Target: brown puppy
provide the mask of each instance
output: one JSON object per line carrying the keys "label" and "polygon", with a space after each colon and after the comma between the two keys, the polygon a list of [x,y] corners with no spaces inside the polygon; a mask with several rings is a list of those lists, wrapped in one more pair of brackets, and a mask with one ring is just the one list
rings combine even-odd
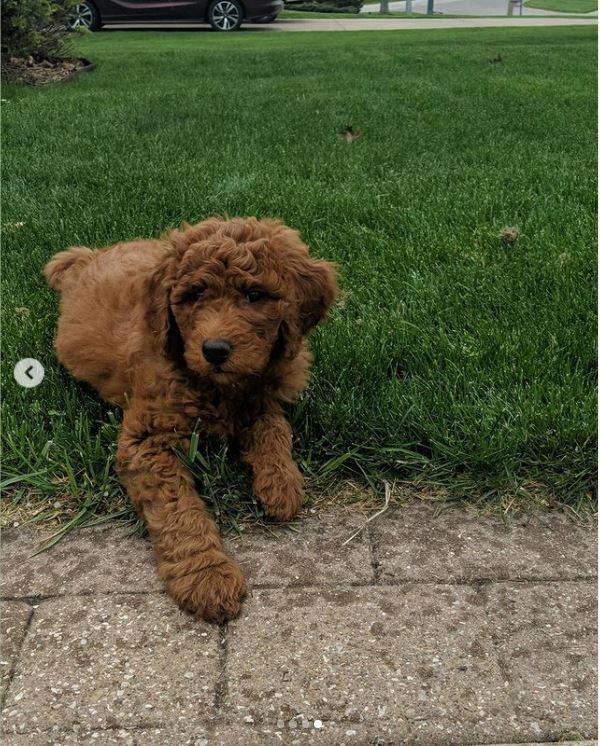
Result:
{"label": "brown puppy", "polygon": [[253,488],[269,516],[288,521],[301,509],[304,481],[291,455],[292,434],[281,405],[294,399],[307,383],[310,359],[304,337],[326,314],[337,292],[333,264],[312,259],[297,233],[276,220],[214,218],[170,233],[164,240],[138,240],[95,251],[79,246],[57,254],[45,268],[46,279],[62,296],[56,346],[58,357],[74,376],[93,385],[104,399],[125,408],[117,456],[119,475],[153,542],[160,575],[178,605],[217,623],[238,614],[246,586],[240,568],[224,551],[217,527],[198,498],[191,475],[174,454],[175,445],[186,448],[191,431],[230,436],[239,440],[242,457],[253,469]]}

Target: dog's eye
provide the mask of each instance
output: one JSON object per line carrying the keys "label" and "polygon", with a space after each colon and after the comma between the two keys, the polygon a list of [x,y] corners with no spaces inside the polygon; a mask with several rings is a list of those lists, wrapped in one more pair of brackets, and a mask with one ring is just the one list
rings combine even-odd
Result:
{"label": "dog's eye", "polygon": [[255,303],[261,300],[265,297],[265,293],[259,290],[250,290],[246,292],[246,299],[251,303]]}
{"label": "dog's eye", "polygon": [[193,288],[191,288],[188,294],[188,298],[191,300],[195,300],[202,297],[206,289],[205,285],[200,285]]}
{"label": "dog's eye", "polygon": [[191,287],[182,292],[178,299],[175,301],[177,304],[181,304],[194,303],[202,297],[206,289],[205,285],[199,285],[197,286]]}

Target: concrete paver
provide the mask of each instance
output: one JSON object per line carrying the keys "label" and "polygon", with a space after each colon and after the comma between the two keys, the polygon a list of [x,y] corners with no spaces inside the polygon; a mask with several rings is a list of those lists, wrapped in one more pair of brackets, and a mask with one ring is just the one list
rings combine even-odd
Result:
{"label": "concrete paver", "polygon": [[149,727],[161,725],[165,722],[188,721],[190,717],[210,719],[219,670],[218,629],[183,614],[163,595],[79,597],[76,604],[70,597],[42,602],[36,610],[20,655],[19,665],[7,693],[3,727],[12,732],[47,730],[55,726],[89,728]]}
{"label": "concrete paver", "polygon": [[1,605],[0,613],[1,651],[0,658],[0,700],[3,697],[14,669],[17,657],[26,633],[27,627],[33,611],[28,604],[21,602],[8,602]]}
{"label": "concrete paver", "polygon": [[49,744],[132,744],[142,746],[258,746],[276,744],[428,745],[538,743],[573,736],[591,739],[596,736],[596,529],[553,513],[506,527],[498,520],[455,509],[436,516],[428,505],[410,504],[382,515],[346,544],[365,518],[338,513],[312,515],[287,526],[249,529],[226,543],[248,573],[250,592],[239,619],[220,629],[181,613],[159,588],[149,544],[118,527],[75,533],[49,552],[30,558],[40,539],[27,531],[6,532],[3,538],[4,586],[2,668],[7,683],[2,742],[11,746],[45,746]]}
{"label": "concrete paver", "polygon": [[490,622],[474,587],[441,585],[424,587],[360,588],[316,592],[311,589],[279,591],[255,591],[242,621],[231,624],[228,648],[227,674],[229,683],[226,704],[229,712],[265,725],[289,724],[296,718],[322,722],[324,730],[332,724],[381,723],[397,741],[435,745],[461,743],[474,738],[489,741],[500,733],[518,735],[512,702],[503,675],[497,663]]}
{"label": "concrete paver", "polygon": [[365,519],[356,514],[323,514],[311,516],[287,525],[273,525],[266,530],[261,528],[249,529],[240,537],[228,538],[225,543],[229,551],[240,562],[250,586],[333,585],[345,583],[366,583],[374,581],[370,546],[364,531],[355,537],[350,543],[343,543],[365,524]]}
{"label": "concrete paver", "polygon": [[248,723],[241,725],[222,724],[208,729],[191,726],[178,728],[124,729],[87,731],[79,729],[75,732],[56,729],[45,733],[8,734],[3,737],[3,746],[78,746],[83,743],[97,746],[280,746],[284,744],[288,746],[321,744],[327,746],[396,746],[396,742],[386,735],[386,726],[364,726],[355,724],[317,729],[312,724],[304,729],[300,723],[296,729],[259,726]]}
{"label": "concrete paver", "polygon": [[[358,725],[332,726],[327,729],[309,729],[285,730],[267,727],[261,728],[248,724],[243,726],[219,726],[211,730],[197,728],[187,731],[158,728],[148,729],[85,731],[55,731],[22,735],[7,734],[2,739],[3,746],[80,746],[85,743],[97,746],[182,746],[280,746],[297,746],[319,744],[326,746],[398,746],[398,742],[387,735],[385,727],[379,727]],[[597,746],[597,741],[579,740],[575,741],[560,741],[560,746]],[[519,746],[556,746],[556,742],[519,743]],[[492,746],[516,746],[506,743]],[[474,746],[489,746],[489,744],[477,744]]]}
{"label": "concrete paver", "polygon": [[449,509],[437,514],[435,507],[424,504],[392,511],[381,521],[374,521],[371,529],[381,583],[420,581],[527,580],[592,578],[596,576],[597,560],[597,535],[594,529],[557,513],[509,521],[506,526],[496,515],[486,517],[456,509]]}
{"label": "concrete paver", "polygon": [[360,724],[354,723],[339,724],[327,723],[315,729],[313,721],[298,718],[287,723],[261,726],[251,724],[239,725],[223,725],[215,730],[209,742],[210,746],[271,746],[283,744],[287,746],[296,746],[322,744],[322,746],[398,746],[399,742],[394,734],[394,728],[387,722],[376,722]]}
{"label": "concrete paver", "polygon": [[214,746],[214,739],[210,737],[208,730],[199,726],[187,728],[184,733],[182,729],[148,728],[135,728],[131,729],[119,728],[104,730],[86,730],[74,725],[75,729],[66,730],[55,728],[47,732],[29,733],[25,735],[19,734],[8,734],[3,737],[3,746],[82,746],[83,744],[95,746],[172,746]]}
{"label": "concrete paver", "polygon": [[68,535],[50,550],[31,556],[40,549],[42,533],[24,529],[13,529],[2,532],[3,573],[0,582],[0,593],[5,597],[28,597],[86,593],[158,591],[162,588],[156,574],[150,542],[131,535],[131,528],[113,528],[87,529]]}
{"label": "concrete paver", "polygon": [[520,584],[510,583],[493,585],[482,589],[487,613],[495,619],[495,633],[500,664],[510,686],[511,695],[516,707],[517,718],[531,739],[545,735],[575,732],[590,736],[589,725],[597,721],[597,636],[595,620],[597,589],[595,581],[574,583],[569,582]]}

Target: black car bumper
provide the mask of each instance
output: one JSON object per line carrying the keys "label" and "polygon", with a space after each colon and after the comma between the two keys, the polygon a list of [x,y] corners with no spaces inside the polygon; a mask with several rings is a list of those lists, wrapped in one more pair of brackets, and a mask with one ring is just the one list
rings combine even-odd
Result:
{"label": "black car bumper", "polygon": [[283,0],[265,0],[267,1],[252,2],[248,2],[246,8],[246,19],[251,20],[262,18],[269,16],[275,16],[279,14],[283,8],[284,5]]}

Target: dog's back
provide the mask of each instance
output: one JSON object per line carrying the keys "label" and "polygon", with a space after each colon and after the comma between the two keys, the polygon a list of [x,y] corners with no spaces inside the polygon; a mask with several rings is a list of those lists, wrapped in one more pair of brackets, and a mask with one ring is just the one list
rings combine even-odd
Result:
{"label": "dog's back", "polygon": [[61,296],[59,324],[55,343],[59,360],[77,378],[93,385],[107,401],[123,404],[130,387],[130,371],[136,338],[142,338],[143,332],[146,287],[148,279],[164,254],[165,245],[158,241],[140,241],[116,245],[95,251],[85,247],[74,247],[55,255],[45,267],[44,273],[49,283]]}

